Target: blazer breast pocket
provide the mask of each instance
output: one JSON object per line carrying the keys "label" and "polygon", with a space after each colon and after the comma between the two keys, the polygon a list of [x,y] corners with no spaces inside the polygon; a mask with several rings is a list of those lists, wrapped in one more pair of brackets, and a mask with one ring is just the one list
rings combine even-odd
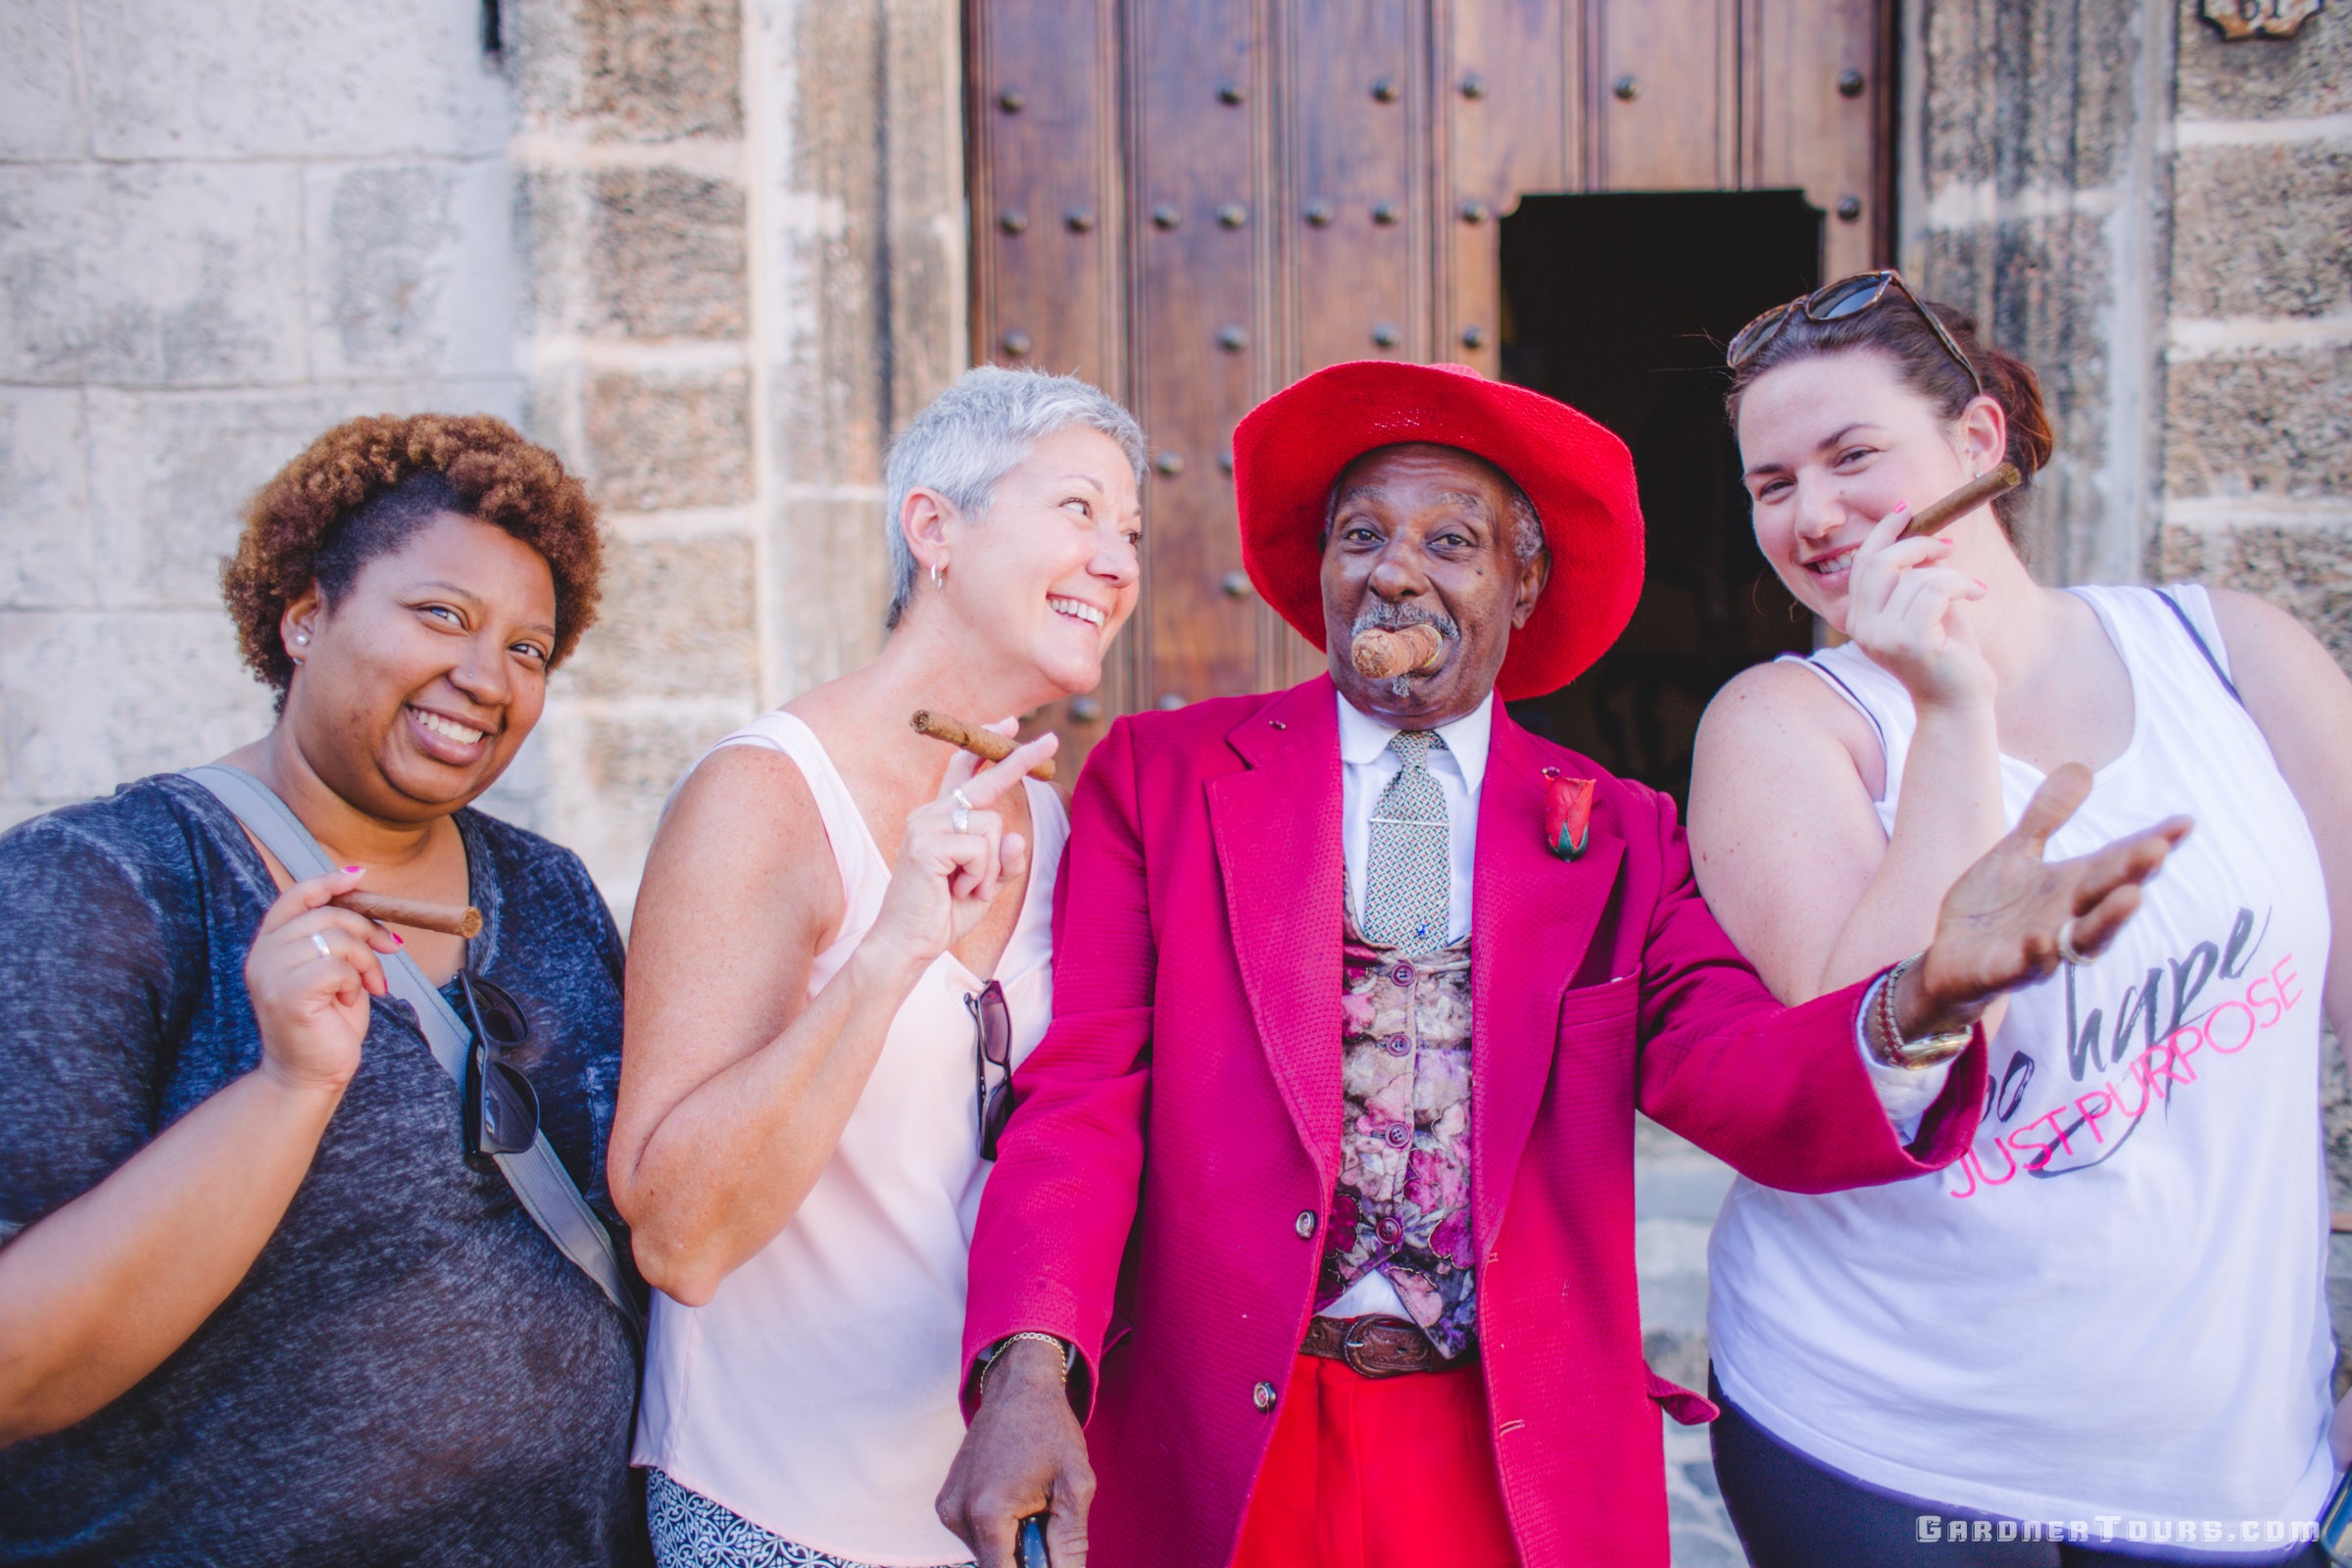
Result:
{"label": "blazer breast pocket", "polygon": [[1639,983],[1630,976],[1601,984],[1571,988],[1563,994],[1557,1016],[1555,1070],[1565,1081],[1581,1083],[1587,1091],[1626,1099],[1630,1107],[1637,1066],[1639,1028]]}
{"label": "blazer breast pocket", "polygon": [[1563,993],[1557,1017],[1562,1043],[1583,1035],[1601,1041],[1631,1040],[1636,1030],[1639,1006],[1639,986],[1630,975],[1596,985],[1570,988]]}

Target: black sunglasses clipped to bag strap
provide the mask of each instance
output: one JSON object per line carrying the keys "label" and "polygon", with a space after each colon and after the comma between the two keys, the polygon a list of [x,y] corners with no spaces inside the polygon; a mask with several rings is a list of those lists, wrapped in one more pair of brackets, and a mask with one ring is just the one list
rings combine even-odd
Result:
{"label": "black sunglasses clipped to bag strap", "polygon": [[469,969],[460,969],[459,986],[472,1033],[463,1090],[465,1158],[476,1170],[496,1170],[496,1155],[520,1153],[530,1149],[539,1134],[540,1110],[536,1093],[526,1075],[503,1056],[524,1049],[531,1035],[527,1015],[510,993]]}

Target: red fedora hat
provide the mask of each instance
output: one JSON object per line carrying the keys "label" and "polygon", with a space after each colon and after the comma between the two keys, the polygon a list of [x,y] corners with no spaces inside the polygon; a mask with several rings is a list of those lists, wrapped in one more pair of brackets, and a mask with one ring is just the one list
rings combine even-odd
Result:
{"label": "red fedora hat", "polygon": [[1236,429],[1235,470],[1244,563],[1256,591],[1318,649],[1326,647],[1319,543],[1330,487],[1349,463],[1370,450],[1398,443],[1433,443],[1466,450],[1495,465],[1526,493],[1542,522],[1550,557],[1548,582],[1526,625],[1513,633],[1495,691],[1507,701],[1555,691],[1585,671],[1624,631],[1640,596],[1643,572],[1643,532],[1633,466],[1626,445],[1595,420],[1530,389],[1489,380],[1465,366],[1362,361],[1335,365],[1302,378],[1250,411]]}

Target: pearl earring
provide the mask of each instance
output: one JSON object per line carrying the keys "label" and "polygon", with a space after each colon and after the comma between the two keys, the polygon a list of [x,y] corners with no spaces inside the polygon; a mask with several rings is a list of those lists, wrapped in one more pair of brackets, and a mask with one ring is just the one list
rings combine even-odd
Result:
{"label": "pearl earring", "polygon": [[310,640],[308,633],[297,633],[295,639],[296,645],[307,645]]}

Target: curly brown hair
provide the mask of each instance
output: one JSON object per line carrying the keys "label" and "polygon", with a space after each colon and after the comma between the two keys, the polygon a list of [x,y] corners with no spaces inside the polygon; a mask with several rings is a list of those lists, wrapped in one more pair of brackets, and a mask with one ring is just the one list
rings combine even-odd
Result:
{"label": "curly brown hair", "polygon": [[246,664],[283,697],[295,669],[280,636],[284,609],[317,586],[331,603],[364,560],[398,547],[410,528],[373,529],[357,552],[335,549],[363,512],[375,512],[396,491],[438,498],[431,511],[449,510],[500,528],[541,553],[551,568],[556,588],[557,627],[550,667],[564,661],[595,618],[601,594],[602,549],[595,506],[557,457],[492,416],[424,415],[355,417],[326,431],[264,486],[248,505],[238,550],[222,568],[222,589]]}

